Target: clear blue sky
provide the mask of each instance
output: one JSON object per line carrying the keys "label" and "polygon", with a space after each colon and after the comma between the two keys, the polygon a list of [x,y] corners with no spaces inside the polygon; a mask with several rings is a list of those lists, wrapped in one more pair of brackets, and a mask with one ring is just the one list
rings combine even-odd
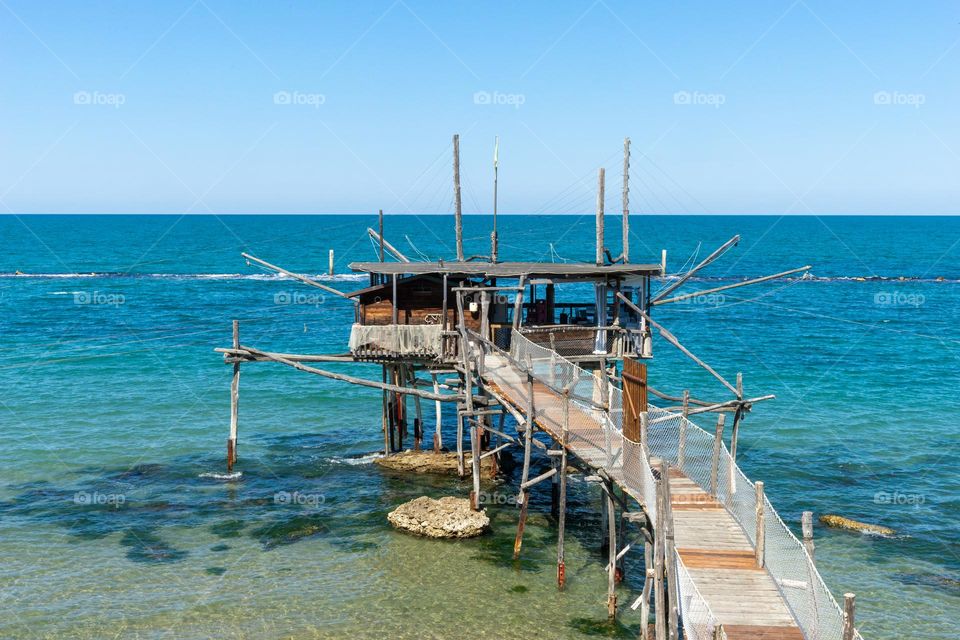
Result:
{"label": "clear blue sky", "polygon": [[450,136],[461,133],[466,213],[490,211],[493,138],[500,134],[500,208],[502,212],[590,211],[597,167],[608,167],[608,207],[619,210],[622,137],[631,136],[634,149],[633,210],[662,213],[960,213],[960,6],[952,2],[836,2],[823,0],[743,2],[424,2],[413,0],[354,2],[179,0],[123,2],[0,0],[0,212],[367,212],[382,207],[391,212],[428,213],[450,211]]}

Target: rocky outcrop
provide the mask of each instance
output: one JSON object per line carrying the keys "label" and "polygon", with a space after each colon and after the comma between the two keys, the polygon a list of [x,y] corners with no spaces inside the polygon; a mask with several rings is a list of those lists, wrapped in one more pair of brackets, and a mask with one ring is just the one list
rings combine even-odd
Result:
{"label": "rocky outcrop", "polygon": [[485,511],[471,511],[469,500],[463,498],[443,497],[437,500],[423,496],[399,506],[387,516],[388,521],[397,529],[417,535],[432,538],[468,538],[480,535],[489,529],[490,521]]}
{"label": "rocky outcrop", "polygon": [[[373,460],[376,465],[395,471],[417,473],[424,473],[446,475],[457,475],[458,471],[457,462],[457,456],[455,452],[447,452],[435,453],[431,451],[418,451],[408,450]],[[493,457],[481,458],[481,474],[485,477],[490,477],[493,472]],[[468,474],[471,472],[472,456],[468,454],[465,457],[465,469]]]}
{"label": "rocky outcrop", "polygon": [[836,528],[877,535],[887,536],[891,536],[895,535],[895,531],[888,527],[866,523],[835,515],[828,514],[820,517],[820,522],[832,528]]}

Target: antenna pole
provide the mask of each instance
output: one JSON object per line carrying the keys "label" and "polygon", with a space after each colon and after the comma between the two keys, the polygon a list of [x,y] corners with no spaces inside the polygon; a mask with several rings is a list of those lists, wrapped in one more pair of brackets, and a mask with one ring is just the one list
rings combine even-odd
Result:
{"label": "antenna pole", "polygon": [[498,160],[499,138],[498,135],[495,139],[494,166],[494,188],[493,193],[494,197],[493,206],[493,229],[491,233],[491,262],[496,264],[498,249],[497,222],[497,215],[498,193],[497,188],[498,184]]}
{"label": "antenna pole", "polygon": [[629,176],[630,152],[630,140],[628,136],[624,141],[623,181],[622,202],[622,255],[624,263],[629,263]]}
{"label": "antenna pole", "polygon": [[379,227],[379,261],[384,262],[384,246],[383,233],[384,229],[383,212],[380,208],[378,217]]}
{"label": "antenna pole", "polygon": [[459,148],[459,135],[454,133],[453,140],[453,173],[454,185],[456,242],[457,258],[458,263],[464,261],[462,237],[462,205],[461,196],[460,173]]}

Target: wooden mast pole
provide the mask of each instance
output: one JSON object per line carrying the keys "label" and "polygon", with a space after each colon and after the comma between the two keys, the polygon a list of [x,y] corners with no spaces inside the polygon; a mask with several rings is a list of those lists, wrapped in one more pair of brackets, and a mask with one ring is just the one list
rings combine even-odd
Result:
{"label": "wooden mast pole", "polygon": [[454,188],[455,210],[455,224],[456,240],[457,262],[464,262],[462,230],[462,206],[460,176],[459,139],[459,134],[454,134],[453,139],[453,172]]}
{"label": "wooden mast pole", "polygon": [[624,263],[629,263],[629,177],[630,153],[630,140],[628,136],[624,141],[623,181],[622,198],[622,257]]}
{"label": "wooden mast pole", "polygon": [[598,174],[598,184],[596,214],[596,262],[597,266],[602,266],[604,262],[603,247],[604,249],[604,211],[605,169],[601,167]]}
{"label": "wooden mast pole", "polygon": [[494,163],[493,216],[493,229],[491,233],[491,254],[490,259],[492,263],[496,263],[498,258],[497,214],[498,204],[498,163],[499,137],[497,136],[495,140]]}

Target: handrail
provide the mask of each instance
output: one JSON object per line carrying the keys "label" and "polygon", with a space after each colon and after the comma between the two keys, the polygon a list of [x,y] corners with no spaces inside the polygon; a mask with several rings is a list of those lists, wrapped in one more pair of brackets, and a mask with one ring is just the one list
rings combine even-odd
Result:
{"label": "handrail", "polygon": [[[604,406],[583,397],[577,398],[590,407],[602,411],[602,415],[593,415],[611,444],[595,445],[598,453],[616,451],[616,455],[595,459],[594,464],[607,472],[617,471],[632,494],[643,503],[649,517],[655,517],[653,508],[656,484],[649,461],[651,455],[679,468],[697,485],[709,493],[714,462],[708,452],[713,450],[715,437],[678,412],[667,411],[651,405],[649,411],[647,444],[641,444],[625,439],[614,418],[622,415],[622,390],[607,384]],[[762,503],[766,567],[798,625],[807,640],[841,640],[843,626],[843,613],[806,550],[765,497]],[[754,486],[732,458],[722,442],[716,469],[716,498],[742,527],[752,545],[756,543],[757,507]],[[519,333],[514,333],[509,353],[483,337],[471,332],[470,338],[494,350],[516,369],[526,372],[553,394],[562,395],[563,390],[534,372],[517,356],[520,351],[541,350],[550,354],[549,359],[567,369],[572,379],[568,386],[588,378],[596,385],[600,385],[596,377],[545,347],[531,341]],[[700,595],[692,578],[684,596]],[[686,455],[680,460],[680,433],[684,433]],[[707,638],[698,632],[688,631],[690,637]],[[717,625],[712,613],[707,617],[714,621],[705,628]],[[705,455],[691,455],[697,449]]]}

